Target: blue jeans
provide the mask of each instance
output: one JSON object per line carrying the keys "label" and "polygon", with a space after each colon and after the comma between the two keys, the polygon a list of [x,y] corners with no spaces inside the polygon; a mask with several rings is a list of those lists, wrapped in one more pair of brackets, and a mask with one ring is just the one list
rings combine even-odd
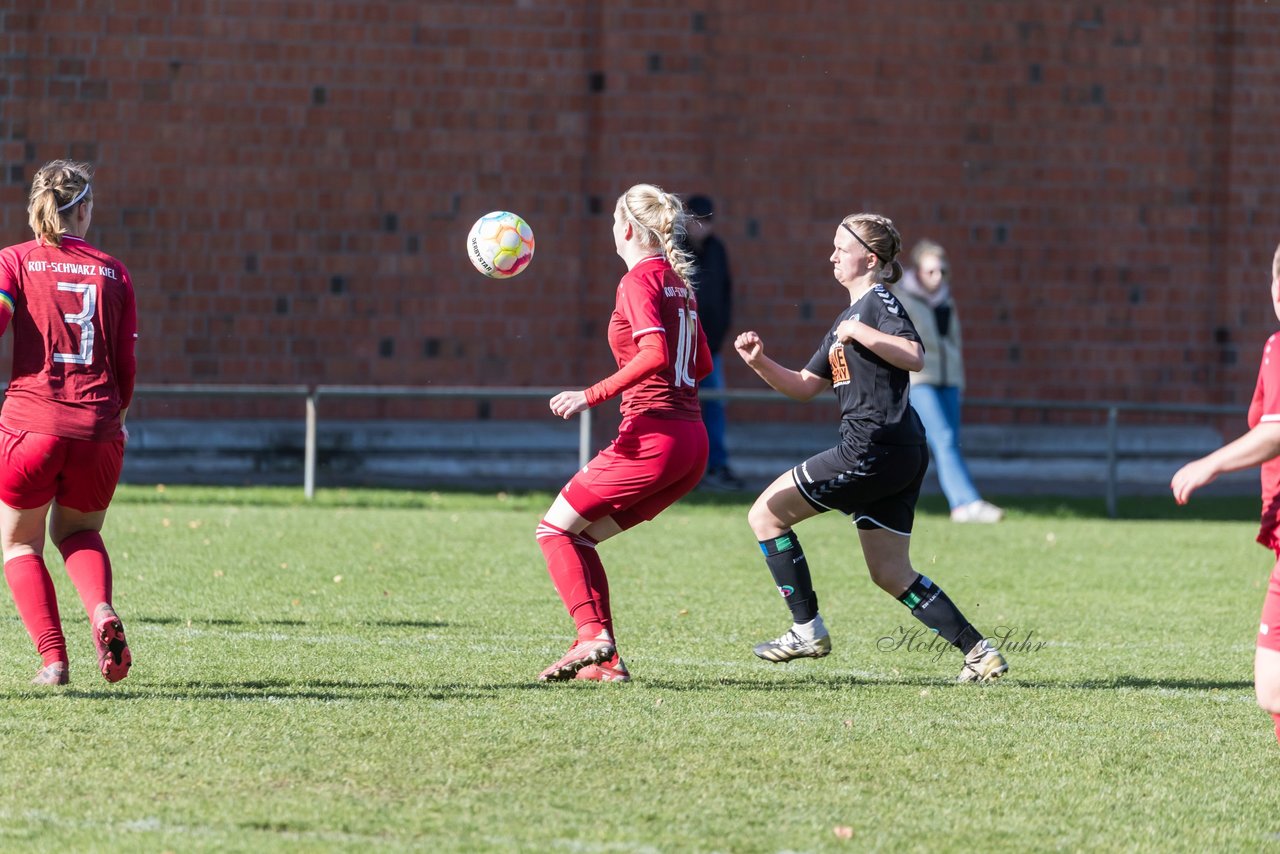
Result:
{"label": "blue jeans", "polygon": [[[726,418],[724,402],[720,400],[702,400],[701,404],[702,418],[708,434],[709,444],[708,470],[725,467],[728,463],[728,454],[725,440]],[[713,371],[701,381],[699,388],[711,390],[720,390],[724,388],[724,381],[722,367],[722,356],[713,354]]]}
{"label": "blue jeans", "polygon": [[943,493],[952,509],[980,500],[980,496],[972,480],[960,450],[960,390],[953,386],[939,386],[921,383],[910,387],[910,401],[924,425],[933,462]]}

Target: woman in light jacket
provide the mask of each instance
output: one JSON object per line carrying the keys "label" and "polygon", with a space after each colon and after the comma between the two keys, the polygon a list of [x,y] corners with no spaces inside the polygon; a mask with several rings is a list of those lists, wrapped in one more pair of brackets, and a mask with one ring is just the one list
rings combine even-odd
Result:
{"label": "woman in light jacket", "polygon": [[925,352],[923,370],[911,373],[911,402],[925,426],[927,439],[941,488],[949,504],[952,521],[966,523],[992,523],[1000,521],[1004,514],[1002,509],[982,499],[973,483],[960,449],[960,415],[964,378],[960,323],[949,285],[947,256],[943,247],[933,241],[921,240],[911,251],[912,266],[892,290],[907,310],[919,333]]}

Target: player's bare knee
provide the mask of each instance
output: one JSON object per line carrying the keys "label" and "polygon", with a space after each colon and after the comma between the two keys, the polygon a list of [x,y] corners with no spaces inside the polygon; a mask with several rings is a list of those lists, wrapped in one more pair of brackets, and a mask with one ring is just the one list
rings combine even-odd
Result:
{"label": "player's bare knee", "polygon": [[1264,711],[1272,715],[1280,714],[1280,692],[1265,695],[1259,694],[1257,700],[1259,707]]}
{"label": "player's bare knee", "polygon": [[910,563],[895,559],[878,558],[872,556],[867,559],[868,571],[873,582],[884,591],[896,597],[904,593],[918,575]]}
{"label": "player's bare knee", "polygon": [[758,499],[749,510],[747,516],[748,523],[758,540],[763,540],[778,536],[787,529],[768,506],[766,502]]}
{"label": "player's bare knee", "polygon": [[1260,682],[1255,685],[1255,691],[1257,703],[1262,709],[1270,714],[1280,714],[1280,684],[1265,682]]}
{"label": "player's bare knee", "polygon": [[878,562],[867,562],[868,570],[872,581],[883,590],[896,596],[901,591],[901,585],[898,578],[899,574],[886,565]]}

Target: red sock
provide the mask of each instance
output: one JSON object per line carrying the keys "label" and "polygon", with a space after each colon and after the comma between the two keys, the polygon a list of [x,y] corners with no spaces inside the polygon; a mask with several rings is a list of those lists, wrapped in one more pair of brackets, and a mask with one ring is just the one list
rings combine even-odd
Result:
{"label": "red sock", "polygon": [[1272,715],[1275,725],[1275,729],[1277,740],[1280,741],[1280,714],[1274,714]]}
{"label": "red sock", "polygon": [[547,567],[557,591],[575,623],[579,637],[594,637],[604,630],[603,618],[599,604],[599,594],[592,586],[588,565],[583,552],[590,551],[575,543],[577,537],[542,520],[537,528],[536,537],[547,563]]}
{"label": "red sock", "polygon": [[79,594],[86,611],[91,618],[98,604],[111,601],[112,579],[110,560],[99,532],[87,530],[75,533],[65,538],[59,546],[67,573]]}
{"label": "red sock", "polygon": [[587,576],[589,585],[597,595],[600,618],[604,628],[612,639],[617,639],[612,618],[608,579],[600,557],[597,551],[597,542],[584,533],[575,538],[579,554],[587,568]]}
{"label": "red sock", "polygon": [[22,555],[11,559],[4,564],[4,573],[21,618],[45,665],[55,662],[68,662],[66,644],[61,628],[55,589],[42,557],[35,555]]}

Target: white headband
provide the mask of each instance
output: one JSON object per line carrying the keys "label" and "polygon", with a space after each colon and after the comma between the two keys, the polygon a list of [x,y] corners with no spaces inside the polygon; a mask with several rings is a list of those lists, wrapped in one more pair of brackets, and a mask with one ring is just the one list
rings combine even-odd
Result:
{"label": "white headband", "polygon": [[62,206],[57,208],[57,212],[62,212],[74,206],[81,201],[90,190],[91,184],[86,183],[85,187],[68,203]]}

